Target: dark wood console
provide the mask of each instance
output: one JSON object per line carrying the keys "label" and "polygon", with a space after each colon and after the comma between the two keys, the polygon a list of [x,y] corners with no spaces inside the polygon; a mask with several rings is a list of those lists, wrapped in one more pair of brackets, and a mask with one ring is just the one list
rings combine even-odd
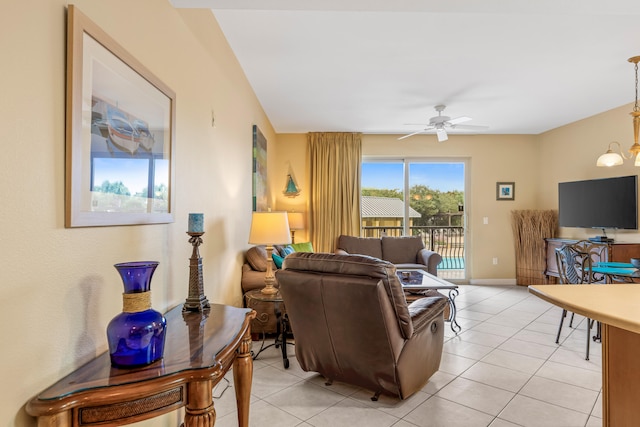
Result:
{"label": "dark wood console", "polygon": [[[640,257],[640,243],[594,243],[599,244],[606,246],[605,252],[607,257],[606,261],[613,262],[629,262],[630,258],[636,257]],[[555,249],[560,247],[564,244],[572,244],[578,242],[578,239],[554,238],[546,238],[546,264],[545,275],[549,278],[554,277],[559,278],[555,254]]]}
{"label": "dark wood console", "polygon": [[28,402],[26,409],[29,414],[38,417],[38,426],[61,427],[117,426],[149,419],[185,406],[184,427],[212,427],[215,422],[215,411],[212,398],[212,389],[232,366],[238,408],[238,426],[248,427],[250,397],[253,366],[250,350],[251,345],[250,322],[256,315],[255,310],[212,304],[210,310],[204,313],[194,312],[183,312],[181,304],[166,313],[167,329],[164,358],[146,366],[128,369],[120,369],[111,366],[108,351],[102,354],[43,391]]}

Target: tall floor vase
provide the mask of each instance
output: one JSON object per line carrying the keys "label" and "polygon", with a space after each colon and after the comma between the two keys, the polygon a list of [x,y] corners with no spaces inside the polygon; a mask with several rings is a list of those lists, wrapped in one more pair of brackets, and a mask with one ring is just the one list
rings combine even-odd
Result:
{"label": "tall floor vase", "polygon": [[151,308],[151,294],[150,289],[152,276],[159,263],[154,261],[142,261],[122,263],[114,265],[121,277],[124,285],[123,302],[123,311],[111,320],[107,328],[107,334],[110,356],[112,365],[118,367],[132,367],[150,364],[162,358],[164,349],[166,325],[166,320],[161,313]]}
{"label": "tall floor vase", "polygon": [[512,230],[514,235],[516,276],[516,284],[524,286],[548,283],[548,277],[544,275],[546,264],[546,243],[545,238],[555,237],[558,227],[558,212],[554,210],[511,210]]}

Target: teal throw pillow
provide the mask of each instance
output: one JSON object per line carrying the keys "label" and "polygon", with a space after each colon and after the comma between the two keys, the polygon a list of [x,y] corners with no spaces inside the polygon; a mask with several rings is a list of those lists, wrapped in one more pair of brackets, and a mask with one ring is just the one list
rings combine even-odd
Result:
{"label": "teal throw pillow", "polygon": [[282,255],[286,257],[288,255],[295,252],[294,248],[290,245],[287,245],[280,251]]}
{"label": "teal throw pillow", "polygon": [[314,252],[314,250],[311,242],[303,242],[301,243],[295,243],[291,245],[296,252]]}
{"label": "teal throw pillow", "polygon": [[272,253],[272,257],[275,267],[278,269],[282,268],[282,263],[283,265],[284,258],[274,253]]}

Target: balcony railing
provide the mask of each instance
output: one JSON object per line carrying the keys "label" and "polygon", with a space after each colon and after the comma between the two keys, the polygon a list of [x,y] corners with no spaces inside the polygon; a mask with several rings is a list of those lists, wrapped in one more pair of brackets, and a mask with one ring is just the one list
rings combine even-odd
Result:
{"label": "balcony railing", "polygon": [[[438,266],[439,269],[464,269],[465,265],[465,252],[464,227],[456,226],[410,226],[410,234],[413,236],[421,236],[425,247],[433,251],[437,252],[443,257],[443,261]],[[390,236],[395,237],[402,236],[404,230],[402,226],[363,226],[362,231],[363,237],[373,237]]]}

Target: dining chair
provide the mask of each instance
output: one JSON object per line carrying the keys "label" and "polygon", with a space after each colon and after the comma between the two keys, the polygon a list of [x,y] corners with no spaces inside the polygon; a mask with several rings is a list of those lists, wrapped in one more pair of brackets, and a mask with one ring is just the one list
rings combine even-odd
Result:
{"label": "dining chair", "polygon": [[[587,241],[580,241],[573,244],[567,244],[555,249],[555,253],[560,281],[561,284],[588,284],[604,282],[604,277],[595,276],[592,271],[592,267],[594,262],[604,261],[606,256],[606,245],[596,245]],[[585,360],[589,360],[591,336],[591,330],[595,321],[586,318],[587,332],[586,355]],[[559,327],[555,343],[559,344],[560,335],[564,321],[567,315],[567,310],[563,309]],[[569,327],[572,327],[574,316],[572,312]],[[593,337],[594,341],[599,340],[600,336],[599,333]]]}

